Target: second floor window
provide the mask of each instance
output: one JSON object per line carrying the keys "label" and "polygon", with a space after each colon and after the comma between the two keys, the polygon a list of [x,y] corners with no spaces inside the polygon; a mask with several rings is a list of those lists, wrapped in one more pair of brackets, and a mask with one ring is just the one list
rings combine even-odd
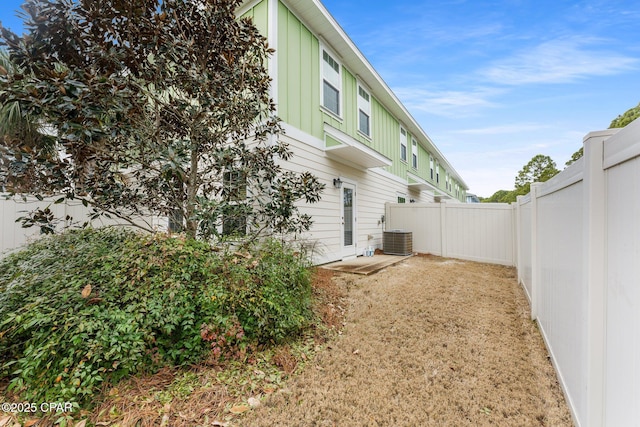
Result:
{"label": "second floor window", "polygon": [[340,107],[341,101],[340,99],[342,86],[341,81],[340,65],[324,48],[322,51],[322,97],[323,101],[322,105],[337,116],[341,115]]}
{"label": "second floor window", "polygon": [[370,122],[371,112],[371,106],[370,95],[362,86],[358,85],[358,130],[363,134],[369,137],[371,136]]}
{"label": "second floor window", "polygon": [[405,129],[401,128],[400,131],[400,157],[402,161],[406,162],[407,160],[407,133]]}
{"label": "second floor window", "polygon": [[415,169],[419,168],[418,167],[418,151],[417,142],[416,140],[412,140],[412,167]]}
{"label": "second floor window", "polygon": [[434,178],[434,161],[433,157],[430,156],[430,178],[433,182]]}

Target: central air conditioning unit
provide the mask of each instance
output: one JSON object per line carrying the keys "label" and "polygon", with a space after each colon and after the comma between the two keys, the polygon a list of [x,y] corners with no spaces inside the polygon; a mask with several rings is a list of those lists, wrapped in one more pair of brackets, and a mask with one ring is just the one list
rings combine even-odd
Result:
{"label": "central air conditioning unit", "polygon": [[383,253],[391,255],[411,255],[413,251],[412,248],[412,232],[400,230],[383,231]]}

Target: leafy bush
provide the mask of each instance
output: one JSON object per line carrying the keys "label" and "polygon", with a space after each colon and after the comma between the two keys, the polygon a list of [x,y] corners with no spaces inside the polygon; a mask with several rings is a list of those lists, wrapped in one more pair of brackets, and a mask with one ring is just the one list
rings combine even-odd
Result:
{"label": "leafy bush", "polygon": [[[251,340],[261,342],[280,340],[304,327],[309,317],[310,281],[305,261],[281,244],[270,242],[247,253],[225,255],[212,249],[204,242],[179,237],[140,235],[130,231],[101,229],[77,231],[42,239],[0,261],[0,378],[8,378],[12,390],[28,401],[67,401],[86,402],[105,382],[113,383],[125,376],[154,369],[165,364],[180,365],[196,363],[217,347],[226,352],[225,357]],[[223,342],[218,339],[231,330]],[[212,330],[220,332],[213,339]]]}
{"label": "leafy bush", "polygon": [[247,335],[261,342],[277,342],[298,331],[308,323],[311,310],[311,277],[308,263],[296,252],[283,246],[277,241],[270,240],[263,243],[256,252],[257,258],[249,254],[237,254],[224,264],[227,281],[225,288],[227,292],[218,301],[222,310],[237,316]]}

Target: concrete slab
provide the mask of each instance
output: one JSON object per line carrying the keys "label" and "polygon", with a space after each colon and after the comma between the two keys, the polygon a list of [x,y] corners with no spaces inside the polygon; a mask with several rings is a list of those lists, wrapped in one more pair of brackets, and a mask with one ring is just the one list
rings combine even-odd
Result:
{"label": "concrete slab", "polygon": [[343,261],[339,261],[321,266],[321,268],[331,270],[358,274],[365,275],[369,275],[381,270],[386,267],[396,264],[412,256],[413,255],[406,256],[386,255],[380,254],[382,255],[375,255],[372,257],[366,257],[362,256],[354,259]]}

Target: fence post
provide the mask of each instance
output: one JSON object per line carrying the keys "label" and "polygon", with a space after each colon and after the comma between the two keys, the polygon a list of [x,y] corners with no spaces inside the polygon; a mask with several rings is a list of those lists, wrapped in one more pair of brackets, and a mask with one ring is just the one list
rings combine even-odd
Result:
{"label": "fence post", "polygon": [[538,240],[538,191],[542,183],[531,183],[530,192],[531,202],[531,319],[536,320],[538,316],[538,303],[539,281]]}
{"label": "fence post", "polygon": [[441,257],[448,257],[447,242],[446,218],[446,203],[442,201],[440,203],[440,213],[441,245]]}
{"label": "fence post", "polygon": [[521,251],[521,204],[523,196],[517,196],[514,209],[515,215],[515,234],[514,232],[515,239],[514,256],[516,267],[518,284],[522,284],[522,275],[521,268],[522,264]]}
{"label": "fence post", "polygon": [[606,192],[605,173],[603,167],[604,141],[616,132],[608,131],[592,132],[584,136],[584,210],[583,237],[585,245],[583,267],[583,278],[587,292],[587,322],[586,326],[587,352],[587,403],[586,426],[591,427],[604,426],[604,408],[606,322],[606,288],[605,283],[606,269],[605,265],[606,253]]}

